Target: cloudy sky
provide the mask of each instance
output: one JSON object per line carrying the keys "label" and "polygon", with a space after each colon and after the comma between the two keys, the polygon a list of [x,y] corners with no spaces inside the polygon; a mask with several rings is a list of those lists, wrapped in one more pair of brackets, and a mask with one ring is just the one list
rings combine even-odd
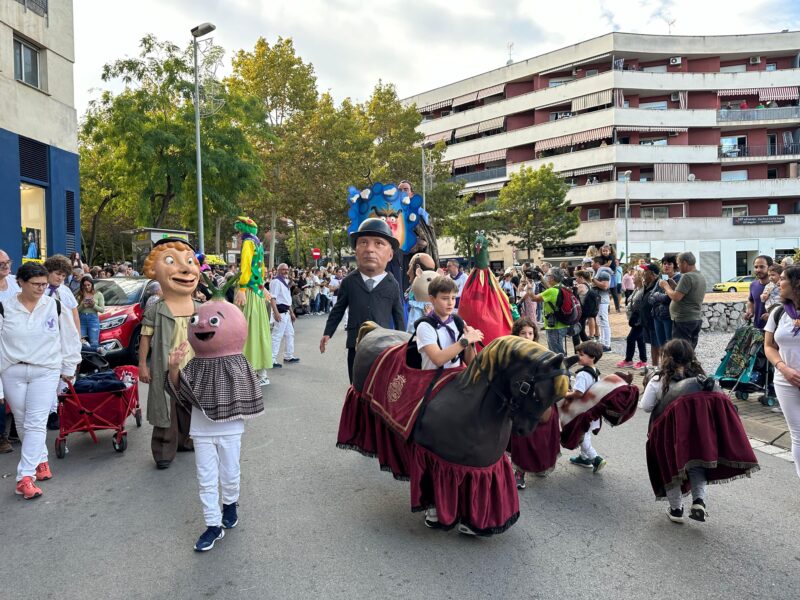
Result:
{"label": "cloudy sky", "polygon": [[546,2],[539,0],[139,0],[132,3],[103,0],[74,0],[76,49],[75,79],[76,103],[79,115],[105,85],[99,76],[104,62],[137,54],[139,40],[148,32],[181,45],[191,42],[190,28],[206,20],[216,24],[215,42],[227,49],[227,60],[238,49],[251,50],[260,35],[272,42],[279,36],[292,37],[300,57],[314,65],[320,91],[329,90],[338,101],[347,96],[359,101],[367,98],[378,79],[396,84],[401,98],[501,66],[508,60],[508,43],[513,43],[512,59],[521,60],[612,31],[667,34],[670,21],[673,34],[689,35],[750,33],[800,29],[800,2],[796,0],[561,0]]}

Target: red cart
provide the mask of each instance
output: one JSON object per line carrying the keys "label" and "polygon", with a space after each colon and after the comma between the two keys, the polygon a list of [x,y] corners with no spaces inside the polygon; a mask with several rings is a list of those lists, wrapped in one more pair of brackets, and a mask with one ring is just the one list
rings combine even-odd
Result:
{"label": "red cart", "polygon": [[64,458],[68,451],[66,438],[70,433],[87,432],[97,444],[96,430],[113,430],[112,444],[115,451],[124,452],[127,447],[127,433],[125,423],[128,417],[134,415],[137,427],[142,425],[142,414],[139,402],[138,389],[138,370],[135,366],[124,365],[113,369],[117,378],[129,384],[126,388],[118,391],[89,393],[77,393],[71,383],[67,383],[67,389],[58,396],[58,412],[60,424],[59,434],[55,441],[55,453],[59,459]]}

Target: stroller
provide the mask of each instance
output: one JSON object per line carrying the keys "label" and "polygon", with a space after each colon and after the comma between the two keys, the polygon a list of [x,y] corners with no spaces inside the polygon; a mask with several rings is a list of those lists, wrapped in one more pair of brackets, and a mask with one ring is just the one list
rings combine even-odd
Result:
{"label": "stroller", "polygon": [[138,368],[126,365],[111,369],[108,362],[101,356],[91,351],[83,351],[80,371],[74,385],[70,382],[66,383],[66,388],[58,394],[59,434],[55,441],[55,451],[57,458],[62,459],[68,453],[67,436],[72,433],[87,432],[97,444],[96,430],[113,430],[112,445],[115,451],[124,452],[127,447],[127,433],[125,429],[125,422],[129,416],[134,415],[137,428],[142,425],[142,412],[139,404],[138,389]]}
{"label": "stroller", "polygon": [[747,400],[750,394],[762,392],[760,400],[762,404],[770,407],[775,405],[777,401],[771,382],[773,378],[772,368],[764,353],[764,332],[750,325],[745,325],[737,329],[726,347],[726,352],[713,377],[721,387],[735,393],[736,399]]}

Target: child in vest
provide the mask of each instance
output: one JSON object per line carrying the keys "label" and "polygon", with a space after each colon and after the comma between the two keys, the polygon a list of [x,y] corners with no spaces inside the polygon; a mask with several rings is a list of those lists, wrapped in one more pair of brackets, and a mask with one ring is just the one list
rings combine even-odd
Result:
{"label": "child in vest", "polygon": [[[599,373],[595,367],[596,363],[603,357],[602,345],[598,342],[588,341],[580,344],[576,349],[579,359],[579,368],[576,373],[572,391],[567,394],[565,398],[580,398],[596,383],[599,377]],[[592,469],[595,474],[607,465],[606,460],[596,452],[592,444],[592,435],[598,434],[601,424],[599,419],[592,422],[581,443],[579,455],[570,458],[570,463],[574,465]]]}
{"label": "child in vest", "polygon": [[[474,344],[483,340],[483,333],[467,325],[454,312],[459,285],[449,276],[437,276],[430,283],[428,289],[433,310],[416,322],[417,347],[421,357],[423,370],[458,368],[462,363],[469,364],[476,354]],[[428,508],[425,514],[425,525],[434,530],[440,527],[435,508]]]}

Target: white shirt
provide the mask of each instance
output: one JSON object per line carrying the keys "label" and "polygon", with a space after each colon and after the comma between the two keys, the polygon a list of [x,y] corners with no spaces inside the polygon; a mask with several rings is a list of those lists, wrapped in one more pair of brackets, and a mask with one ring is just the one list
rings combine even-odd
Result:
{"label": "white shirt", "polygon": [[588,389],[595,383],[595,379],[588,373],[584,371],[578,372],[575,376],[575,382],[572,390],[585,394]]}
{"label": "white shirt", "polygon": [[[463,288],[467,280],[467,276],[464,272],[460,272],[458,276],[454,280],[458,287],[458,289],[456,297],[459,298],[461,297]],[[448,276],[450,276],[449,274],[448,272]]]}
{"label": "white shirt", "polygon": [[[4,316],[0,316],[0,373],[15,364],[24,363],[59,370],[62,375],[72,376],[81,360],[81,344],[71,311],[62,308],[60,318],[57,313],[55,301],[44,295],[30,313],[19,301],[16,295],[3,302]],[[2,385],[0,381],[0,397],[2,397]]]}
{"label": "white shirt", "polygon": [[231,421],[219,422],[213,421],[206,416],[198,407],[192,406],[191,422],[189,435],[192,437],[232,435],[240,435],[244,432],[245,426],[244,420],[238,419]]}
{"label": "white shirt", "polygon": [[[794,322],[784,310],[780,320],[776,327],[774,315],[771,313],[765,325],[764,331],[773,333],[775,342],[779,349],[780,358],[790,367],[794,369],[800,369],[800,332],[796,337],[791,333],[794,328]],[[787,386],[791,386],[780,371],[776,369],[774,379],[775,383]]]}
{"label": "white shirt", "polygon": [[372,279],[374,283],[373,285],[373,289],[378,286],[379,283],[384,279],[387,274],[386,272],[382,273],[382,274],[370,277],[360,272],[362,278],[365,283],[370,279]]}
{"label": "white shirt", "polygon": [[662,394],[660,379],[660,375],[655,375],[649,382],[645,389],[639,406],[646,412],[652,412],[657,406]]}
{"label": "white shirt", "polygon": [[[54,297],[60,300],[63,309],[70,311],[78,306],[78,302],[71,289],[62,283],[56,290]],[[49,295],[49,288],[46,288],[45,295]]]}
{"label": "white shirt", "polygon": [[15,277],[12,275],[8,275],[5,279],[7,283],[7,286],[6,290],[0,290],[0,302],[5,302],[11,297],[21,292],[21,289],[18,284]]}
{"label": "white shirt", "polygon": [[290,306],[292,305],[292,296],[289,287],[282,282],[276,277],[271,280],[269,287],[269,292],[275,300],[276,304],[280,304]]}
{"label": "white shirt", "polygon": [[[430,358],[424,350],[426,346],[432,345],[443,348],[446,348],[454,343],[453,335],[457,341],[459,337],[458,330],[454,322],[450,322],[444,327],[435,328],[429,324],[422,322],[417,329],[417,344],[422,360],[422,370],[434,370],[439,368]],[[445,369],[458,367],[462,364],[458,356],[454,362],[448,361],[444,366]],[[453,336],[447,332],[448,329],[452,332]]]}

